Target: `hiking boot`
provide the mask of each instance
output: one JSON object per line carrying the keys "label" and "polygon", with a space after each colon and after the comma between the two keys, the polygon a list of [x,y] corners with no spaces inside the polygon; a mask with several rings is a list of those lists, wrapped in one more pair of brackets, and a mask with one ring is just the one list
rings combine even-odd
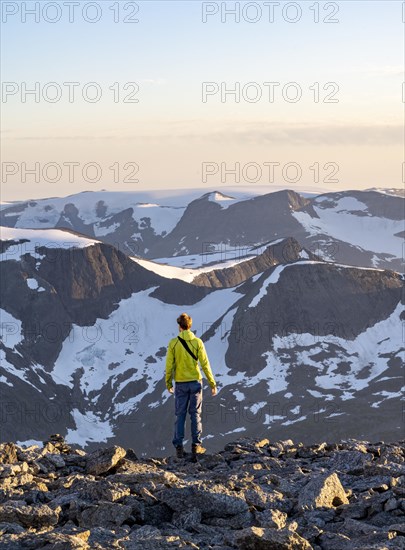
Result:
{"label": "hiking boot", "polygon": [[184,450],[183,446],[177,446],[176,449],[176,457],[179,458],[184,458]]}
{"label": "hiking boot", "polygon": [[199,454],[203,454],[207,451],[206,450],[201,444],[192,444],[192,454],[195,455]]}

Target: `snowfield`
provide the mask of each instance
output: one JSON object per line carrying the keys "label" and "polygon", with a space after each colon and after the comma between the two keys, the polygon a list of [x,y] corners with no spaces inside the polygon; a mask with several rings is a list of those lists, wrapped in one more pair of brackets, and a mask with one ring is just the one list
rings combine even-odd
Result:
{"label": "snowfield", "polygon": [[[292,216],[301,224],[310,235],[315,236],[322,234],[351,244],[367,251],[378,253],[391,254],[397,258],[402,256],[402,239],[394,235],[404,230],[404,224],[402,220],[391,220],[387,218],[382,218],[366,213],[367,205],[352,197],[344,197],[337,201],[336,205],[331,207],[326,199],[318,196],[313,207],[319,218],[314,218],[306,212],[292,212]],[[361,212],[366,215],[356,215],[357,212]]]}
{"label": "snowfield", "polygon": [[[148,289],[120,302],[119,308],[112,312],[108,320],[98,319],[94,327],[80,327],[74,325],[62,348],[51,374],[57,384],[62,384],[73,389],[75,376],[79,378],[80,389],[88,404],[88,412],[84,415],[75,414],[76,430],[69,431],[69,441],[83,443],[91,441],[94,435],[88,425],[90,417],[99,397],[92,397],[90,392],[98,392],[106,383],[115,389],[115,401],[112,405],[113,410],[112,417],[116,419],[122,414],[137,409],[142,399],[153,392],[157,384],[164,378],[165,358],[154,355],[162,348],[166,348],[170,339],[177,335],[177,327],[173,321],[177,313],[188,307],[165,304],[150,296],[154,289]],[[215,320],[214,310],[219,307],[224,310],[232,306],[241,297],[233,288],[213,292],[198,303],[193,306],[193,314],[199,324],[192,327],[200,336]],[[218,342],[214,346],[208,340],[207,349],[211,362],[215,367],[217,377],[221,378],[221,372],[225,373],[224,355],[227,347],[226,341]],[[124,405],[120,400],[120,394],[130,382],[140,382],[141,386],[140,392],[126,399]],[[98,418],[103,433],[109,434],[109,422],[104,418]],[[165,390],[161,396],[160,405],[172,396]],[[156,319],[160,321],[156,330]]]}
{"label": "snowfield", "polygon": [[77,208],[79,217],[85,225],[95,224],[95,235],[103,236],[115,230],[119,225],[113,224],[107,227],[99,226],[100,220],[119,213],[128,208],[133,208],[133,219],[141,224],[142,218],[150,218],[152,227],[157,235],[171,231],[177,224],[184,212],[186,206],[169,206],[141,201],[149,195],[135,192],[99,191],[101,192],[84,192],[66,197],[43,199],[36,201],[30,201],[26,209],[14,215],[18,215],[16,227],[21,228],[29,227],[52,228],[57,224],[67,204],[71,204]]}
{"label": "snowfield", "polygon": [[[273,394],[287,390],[289,382],[289,378],[294,376],[294,368],[289,365],[307,365],[316,369],[318,373],[315,378],[316,388],[326,390],[339,389],[344,391],[344,399],[353,399],[356,392],[366,387],[386,370],[388,366],[387,354],[392,353],[399,356],[401,348],[405,351],[402,339],[402,324],[400,320],[400,316],[405,307],[399,304],[388,318],[372,326],[352,340],[340,338],[336,336],[321,337],[306,333],[292,333],[285,337],[275,336],[272,342],[273,349],[263,355],[267,362],[266,368],[261,372],[262,378],[268,380],[269,391]],[[351,365],[347,373],[338,373],[339,362],[347,362]],[[322,352],[326,352],[329,356],[321,361],[312,359]],[[314,395],[315,388],[306,391]]]}
{"label": "snowfield", "polygon": [[18,241],[23,240],[24,242],[13,245],[0,255],[0,260],[20,260],[21,255],[28,253],[34,256],[36,253],[38,257],[41,255],[34,252],[36,248],[40,247],[64,249],[77,248],[82,248],[96,244],[100,241],[83,237],[67,231],[55,229],[22,229],[0,226],[0,240],[5,241]]}
{"label": "snowfield", "polygon": [[154,261],[144,260],[137,258],[131,257],[131,259],[146,269],[154,272],[163,277],[173,279],[173,278],[182,280],[191,283],[196,277],[202,273],[207,273],[217,269],[222,269],[232,267],[247,260],[253,255],[248,258],[245,257],[238,260],[230,260],[208,265],[204,267],[189,268],[185,267],[179,267]]}

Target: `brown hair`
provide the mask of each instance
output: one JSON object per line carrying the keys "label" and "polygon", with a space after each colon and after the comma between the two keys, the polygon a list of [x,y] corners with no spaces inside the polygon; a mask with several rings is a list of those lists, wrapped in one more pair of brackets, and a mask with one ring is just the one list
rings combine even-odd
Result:
{"label": "brown hair", "polygon": [[177,318],[177,322],[180,327],[184,330],[187,330],[191,328],[192,324],[192,319],[188,314],[184,313],[183,313]]}

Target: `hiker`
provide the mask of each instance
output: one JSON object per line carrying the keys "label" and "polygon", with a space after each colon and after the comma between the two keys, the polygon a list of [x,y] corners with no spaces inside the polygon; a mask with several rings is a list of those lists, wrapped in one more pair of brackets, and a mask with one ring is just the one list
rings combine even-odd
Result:
{"label": "hiker", "polygon": [[[184,429],[187,412],[189,412],[191,420],[192,448],[193,459],[198,454],[204,453],[206,449],[202,445],[201,435],[202,431],[201,413],[202,409],[202,377],[198,363],[199,362],[211,388],[212,395],[216,396],[217,392],[216,384],[202,340],[196,337],[191,330],[192,318],[183,312],[177,319],[180,335],[169,342],[166,360],[166,386],[169,392],[175,395],[175,413],[176,417],[173,444],[176,449],[176,455],[179,459],[184,457],[183,439],[184,435]],[[173,377],[175,382],[175,388],[173,391]]]}

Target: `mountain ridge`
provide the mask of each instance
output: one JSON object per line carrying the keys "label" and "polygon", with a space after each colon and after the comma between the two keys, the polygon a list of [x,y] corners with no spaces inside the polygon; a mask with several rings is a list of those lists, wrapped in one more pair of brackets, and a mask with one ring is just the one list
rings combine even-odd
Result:
{"label": "mountain ridge", "polygon": [[[251,261],[259,261],[254,275],[233,270],[235,287],[206,287],[176,279],[168,279],[144,268],[110,245],[69,235],[70,240],[78,239],[75,249],[46,248],[46,230],[29,237],[27,247],[7,248],[0,263],[3,331],[0,340],[0,381],[6,420],[2,429],[2,438],[18,437],[20,441],[43,437],[50,425],[47,411],[55,411],[52,426],[70,440],[92,448],[101,442],[128,444],[134,429],[138,429],[140,451],[148,453],[159,440],[164,448],[170,445],[172,403],[164,385],[164,361],[167,343],[176,333],[175,319],[182,309],[190,312],[196,321],[194,328],[205,343],[220,389],[218,398],[207,397],[206,447],[228,441],[236,430],[255,436],[270,428],[277,437],[301,434],[307,442],[331,432],[341,438],[343,426],[351,436],[377,436],[379,432],[395,439],[402,427],[391,422],[392,418],[400,418],[401,396],[398,386],[401,375],[401,354],[404,348],[398,328],[403,318],[403,276],[393,271],[347,266],[300,257],[303,249],[294,239],[286,240],[278,253],[274,243]],[[153,442],[141,428],[145,417],[154,429]],[[27,414],[27,403],[35,403],[37,414]],[[294,255],[283,257],[283,247],[289,245]],[[68,244],[65,234],[54,233],[61,243]],[[328,424],[338,412],[343,422]],[[316,409],[325,422],[314,422]],[[20,240],[23,230],[8,230],[9,235],[16,231]],[[216,266],[215,281],[222,269]],[[332,401],[336,409],[327,408]],[[370,418],[380,419],[372,424]]]}
{"label": "mountain ridge", "polygon": [[405,212],[405,202],[403,197],[374,190],[329,192],[305,197],[292,190],[285,189],[257,195],[234,193],[232,200],[215,200],[215,193],[227,194],[218,189],[196,197],[192,194],[166,198],[161,202],[147,202],[148,195],[138,193],[110,192],[83,193],[64,198],[41,200],[2,206],[0,213],[0,224],[4,226],[39,227],[62,227],[72,229],[112,245],[129,255],[152,259],[189,254],[204,254],[212,250],[224,248],[234,249],[239,246],[252,246],[280,238],[294,237],[306,248],[323,258],[348,264],[387,268],[399,271],[402,267],[401,239],[405,230],[402,222]]}

